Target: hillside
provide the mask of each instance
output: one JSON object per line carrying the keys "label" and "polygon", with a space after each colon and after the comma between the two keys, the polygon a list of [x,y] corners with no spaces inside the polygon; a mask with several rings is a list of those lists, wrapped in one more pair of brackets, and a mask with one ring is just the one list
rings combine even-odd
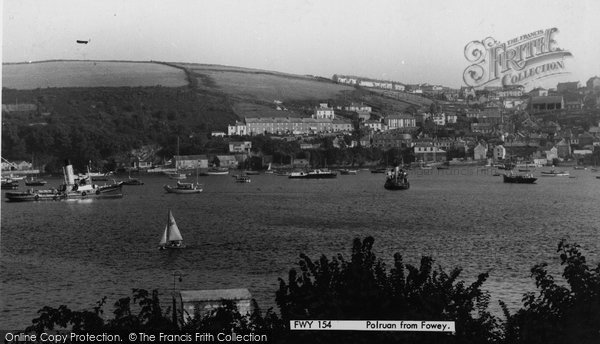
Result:
{"label": "hillside", "polygon": [[[34,154],[37,161],[52,167],[60,166],[64,158],[71,158],[76,165],[82,166],[91,160],[101,165],[124,159],[130,150],[148,144],[156,144],[165,148],[159,153],[167,158],[176,153],[177,137],[180,137],[180,154],[191,154],[205,151],[212,130],[226,131],[228,124],[244,117],[275,116],[281,113],[286,116],[306,116],[319,102],[328,101],[336,103],[367,102],[377,111],[402,111],[413,104],[387,98],[373,92],[336,84],[325,78],[295,75],[269,71],[224,66],[181,63],[110,61],[48,61],[44,62],[3,65],[3,95],[2,156],[10,160],[24,159],[29,161]],[[275,111],[274,99],[281,101],[290,112]]]}
{"label": "hillside", "polygon": [[32,89],[54,87],[89,87],[152,86],[159,85],[167,87],[178,87],[187,85],[186,75],[183,70],[162,64],[147,62],[108,61],[49,61],[45,62],[10,64],[3,64],[2,77],[2,83],[3,87],[14,89]]}

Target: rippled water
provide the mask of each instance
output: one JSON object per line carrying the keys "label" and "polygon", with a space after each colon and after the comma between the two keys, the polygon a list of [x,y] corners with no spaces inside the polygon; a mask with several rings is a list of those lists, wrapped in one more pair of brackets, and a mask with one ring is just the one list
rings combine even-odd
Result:
{"label": "rippled water", "polygon": [[[0,328],[20,328],[28,325],[41,307],[65,304],[74,309],[89,308],[103,296],[109,297],[106,313],[110,314],[117,298],[130,295],[131,288],[172,288],[174,271],[184,273],[183,281],[176,286],[185,289],[248,288],[263,308],[273,306],[278,277],[285,277],[303,251],[316,260],[322,253],[329,257],[340,252],[348,257],[353,238],[373,235],[377,256],[389,262],[396,251],[402,253],[407,263],[418,264],[421,255],[431,255],[446,269],[458,266],[465,268],[461,278],[471,282],[478,273],[489,271],[491,276],[484,286],[491,292],[494,300],[503,299],[516,308],[524,292],[534,290],[528,271],[536,263],[547,261],[558,272],[557,244],[564,236],[582,245],[590,262],[598,262],[600,250],[600,182],[590,171],[570,171],[575,178],[540,178],[537,185],[503,184],[501,178],[470,169],[414,171],[409,175],[412,189],[405,191],[383,190],[383,175],[361,171],[357,176],[340,176],[332,180],[293,180],[283,177],[263,175],[252,176],[252,184],[237,184],[228,176],[203,177],[205,192],[194,195],[165,194],[161,185],[172,182],[165,177],[144,176],[145,186],[125,186],[123,199],[63,202],[17,203],[2,202]],[[170,207],[189,248],[175,252],[163,252],[156,249]]]}

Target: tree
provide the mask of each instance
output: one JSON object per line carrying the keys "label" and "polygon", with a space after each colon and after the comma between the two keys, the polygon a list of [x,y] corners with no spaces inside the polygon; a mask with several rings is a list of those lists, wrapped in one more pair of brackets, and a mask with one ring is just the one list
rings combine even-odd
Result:
{"label": "tree", "polygon": [[419,268],[404,263],[400,254],[395,254],[393,268],[388,272],[384,263],[376,257],[372,250],[374,239],[369,236],[363,240],[355,239],[350,260],[346,260],[341,254],[329,260],[323,255],[317,262],[302,254],[298,270],[290,270],[287,282],[281,279],[276,299],[284,323],[294,319],[338,319],[353,320],[375,319],[386,320],[411,319],[456,321],[456,335],[452,337],[438,334],[418,335],[407,333],[371,333],[367,336],[355,333],[313,333],[290,336],[285,342],[355,342],[460,343],[487,343],[499,341],[499,334],[495,330],[497,321],[487,310],[489,295],[480,289],[488,274],[481,274],[471,286],[457,280],[462,269],[456,268],[449,273],[433,268],[433,258],[423,256]]}
{"label": "tree", "polygon": [[538,293],[529,293],[524,296],[524,308],[511,315],[505,304],[501,302],[506,319],[504,325],[505,339],[506,343],[545,343],[549,344],[568,343],[577,343],[588,344],[600,342],[600,263],[594,268],[588,265],[577,244],[571,244],[563,239],[558,245],[558,250],[561,263],[564,267],[562,275],[567,284],[557,283],[553,276],[549,274],[545,263],[535,265],[531,270],[531,274],[538,289]]}

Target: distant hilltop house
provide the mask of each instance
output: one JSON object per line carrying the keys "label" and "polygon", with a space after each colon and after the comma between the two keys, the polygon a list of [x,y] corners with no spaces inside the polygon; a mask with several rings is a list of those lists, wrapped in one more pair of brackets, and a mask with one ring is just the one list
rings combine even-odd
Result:
{"label": "distant hilltop house", "polygon": [[20,104],[2,104],[2,112],[10,113],[13,112],[32,112],[37,110],[37,105],[35,104],[31,104],[24,103]]}
{"label": "distant hilltop house", "polygon": [[353,103],[349,105],[344,107],[345,112],[346,111],[361,112],[372,112],[372,110],[371,106],[365,105],[363,103],[359,104],[355,103]]}
{"label": "distant hilltop house", "polygon": [[500,99],[504,99],[510,97],[521,97],[524,93],[524,87],[520,85],[508,85],[510,86],[505,86],[501,89],[497,91],[495,91],[495,95],[497,95]]}
{"label": "distant hilltop house", "polygon": [[467,99],[470,98],[475,99],[476,97],[475,89],[472,87],[464,87],[464,86],[459,90],[459,94],[463,99]]}
{"label": "distant hilltop house", "polygon": [[587,81],[586,84],[588,90],[593,90],[599,88],[600,88],[600,77],[596,76],[594,76]]}
{"label": "distant hilltop house", "polygon": [[338,75],[334,75],[333,80],[337,83],[341,84],[345,84],[369,88],[377,88],[390,90],[403,91],[405,90],[405,86],[401,83],[392,81],[387,81],[361,77]]}
{"label": "distant hilltop house", "polygon": [[557,91],[560,95],[566,92],[575,92],[579,89],[580,85],[580,82],[576,81],[577,82],[570,82],[558,83],[557,86]]}
{"label": "distant hilltop house", "polygon": [[530,109],[534,112],[545,111],[560,110],[565,108],[564,99],[562,96],[541,96],[537,97],[532,97],[530,101]]}
{"label": "distant hilltop house", "polygon": [[530,91],[528,94],[531,97],[541,97],[548,96],[548,90],[543,88],[538,87]]}

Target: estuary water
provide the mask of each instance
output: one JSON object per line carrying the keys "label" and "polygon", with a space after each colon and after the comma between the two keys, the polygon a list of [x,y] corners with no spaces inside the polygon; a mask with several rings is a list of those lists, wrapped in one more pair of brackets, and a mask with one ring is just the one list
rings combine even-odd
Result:
{"label": "estuary water", "polygon": [[[463,268],[462,279],[470,284],[480,272],[489,272],[490,277],[483,287],[491,293],[496,310],[498,300],[504,300],[514,309],[521,306],[522,293],[535,290],[529,271],[535,263],[548,262],[551,270],[558,275],[560,268],[556,249],[561,237],[580,244],[589,262],[596,263],[600,260],[600,182],[591,171],[570,170],[572,177],[539,178],[535,185],[504,184],[501,177],[493,177],[491,171],[468,167],[445,170],[409,170],[410,190],[389,192],[383,188],[384,175],[362,170],[356,175],[342,176],[329,180],[295,180],[273,175],[251,176],[252,183],[238,184],[229,176],[201,177],[205,192],[192,195],[166,194],[161,185],[175,183],[164,176],[141,175],[144,186],[125,186],[123,199],[55,202],[11,203],[3,200],[1,204],[1,241],[0,330],[28,327],[42,306],[68,305],[73,310],[89,309],[104,296],[108,298],[104,313],[111,315],[113,303],[119,298],[131,295],[131,288],[158,289],[193,289],[248,288],[262,308],[274,307],[279,278],[287,279],[288,270],[296,266],[301,252],[316,260],[321,254],[331,257],[339,253],[349,258],[352,239],[372,235],[375,239],[374,250],[379,258],[391,263],[394,252],[400,252],[407,263],[418,265],[422,255],[429,255],[447,271],[458,266]],[[158,251],[157,246],[166,221],[171,208],[188,248],[175,252]],[[53,178],[47,186],[57,186],[61,181]],[[183,275],[182,281],[174,279],[174,272]]]}

